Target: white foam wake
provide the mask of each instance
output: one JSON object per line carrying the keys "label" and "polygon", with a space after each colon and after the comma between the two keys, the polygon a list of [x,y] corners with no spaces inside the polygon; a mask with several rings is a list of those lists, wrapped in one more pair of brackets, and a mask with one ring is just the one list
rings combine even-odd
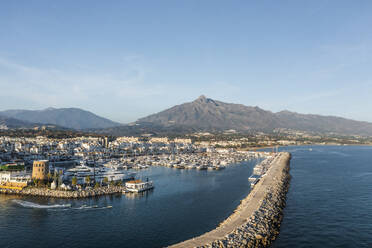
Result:
{"label": "white foam wake", "polygon": [[71,206],[71,204],[62,204],[46,205],[36,204],[36,203],[20,200],[13,200],[13,202],[23,207],[32,208],[44,209],[57,208],[70,208]]}
{"label": "white foam wake", "polygon": [[72,208],[75,210],[91,210],[89,209],[94,210],[105,209],[112,208],[112,206],[108,205],[110,206],[105,206],[99,207],[98,205],[86,206],[88,205],[83,205],[77,208]]}

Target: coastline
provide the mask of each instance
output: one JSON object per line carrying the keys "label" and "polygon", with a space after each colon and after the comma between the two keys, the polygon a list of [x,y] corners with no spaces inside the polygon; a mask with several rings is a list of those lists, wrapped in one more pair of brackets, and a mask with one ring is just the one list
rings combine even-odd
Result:
{"label": "coastline", "polygon": [[0,194],[4,194],[24,196],[50,197],[53,198],[84,198],[115,194],[118,193],[122,193],[124,188],[123,186],[111,186],[109,187],[102,187],[79,191],[71,191],[53,190],[45,188],[24,188],[23,190],[5,189],[0,189]]}
{"label": "coastline", "polygon": [[259,151],[263,149],[273,149],[277,147],[279,148],[294,147],[307,147],[320,146],[324,147],[325,146],[358,146],[356,147],[365,146],[372,146],[372,144],[350,144],[332,143],[334,144],[329,143],[325,144],[319,143],[312,143],[314,144],[309,144],[291,145],[285,145],[271,146],[253,147],[246,148],[242,149],[240,148],[236,150],[243,151],[251,151],[249,150]]}
{"label": "coastline", "polygon": [[269,169],[248,195],[241,203],[233,213],[215,229],[200,236],[169,246],[173,248],[198,247],[268,247],[275,239],[279,233],[280,225],[282,218],[282,212],[285,206],[286,194],[288,190],[290,178],[289,171],[289,162],[291,157],[290,153],[282,152],[278,157],[274,159]]}

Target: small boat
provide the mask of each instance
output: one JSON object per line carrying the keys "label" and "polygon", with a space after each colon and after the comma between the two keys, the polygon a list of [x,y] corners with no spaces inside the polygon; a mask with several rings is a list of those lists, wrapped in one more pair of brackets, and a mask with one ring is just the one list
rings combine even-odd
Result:
{"label": "small boat", "polygon": [[248,178],[248,180],[251,184],[252,187],[252,183],[254,185],[260,180],[260,176],[254,174],[252,175]]}
{"label": "small boat", "polygon": [[198,170],[206,170],[207,168],[208,167],[204,165],[200,165],[195,168]]}
{"label": "small boat", "polygon": [[259,182],[260,178],[252,178],[252,180],[250,180],[251,186],[252,187],[253,187]]}

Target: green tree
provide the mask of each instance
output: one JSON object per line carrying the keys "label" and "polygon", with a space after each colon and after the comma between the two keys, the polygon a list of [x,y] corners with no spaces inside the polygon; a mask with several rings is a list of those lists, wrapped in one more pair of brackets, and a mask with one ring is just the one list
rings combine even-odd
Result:
{"label": "green tree", "polygon": [[99,186],[101,185],[97,182],[96,182],[94,187],[97,188],[101,187]]}
{"label": "green tree", "polygon": [[72,179],[72,185],[75,186],[77,185],[77,178],[75,175]]}
{"label": "green tree", "polygon": [[91,179],[90,176],[86,176],[88,177],[85,177],[85,182],[86,184],[90,184]]}
{"label": "green tree", "polygon": [[38,180],[37,182],[37,186],[40,187],[44,186],[44,184],[42,180]]}
{"label": "green tree", "polygon": [[52,175],[49,171],[47,175],[48,181],[49,182],[50,182],[52,177]]}
{"label": "green tree", "polygon": [[104,177],[103,182],[107,184],[108,182],[108,178],[106,177]]}
{"label": "green tree", "polygon": [[58,179],[58,174],[56,170],[54,172],[53,178],[56,183]]}

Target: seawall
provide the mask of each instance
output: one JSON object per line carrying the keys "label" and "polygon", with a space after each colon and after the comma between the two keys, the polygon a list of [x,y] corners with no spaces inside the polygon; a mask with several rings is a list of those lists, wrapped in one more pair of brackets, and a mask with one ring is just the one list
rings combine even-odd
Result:
{"label": "seawall", "polygon": [[291,156],[290,153],[283,152],[278,154],[272,162],[270,167],[267,172],[255,186],[245,199],[242,200],[241,203],[231,216],[224,221],[215,229],[202,235],[171,246],[171,248],[206,247],[268,247],[275,239],[279,233],[280,225],[282,218],[282,213],[285,206],[286,196],[289,186],[290,176],[289,171],[290,167],[289,164]]}
{"label": "seawall", "polygon": [[124,188],[123,186],[111,186],[109,187],[105,187],[93,188],[88,190],[76,191],[71,191],[53,190],[45,188],[35,188],[27,187],[22,190],[4,189],[0,189],[0,193],[5,194],[10,194],[26,196],[38,196],[42,197],[61,198],[82,198],[109,195],[123,192]]}

